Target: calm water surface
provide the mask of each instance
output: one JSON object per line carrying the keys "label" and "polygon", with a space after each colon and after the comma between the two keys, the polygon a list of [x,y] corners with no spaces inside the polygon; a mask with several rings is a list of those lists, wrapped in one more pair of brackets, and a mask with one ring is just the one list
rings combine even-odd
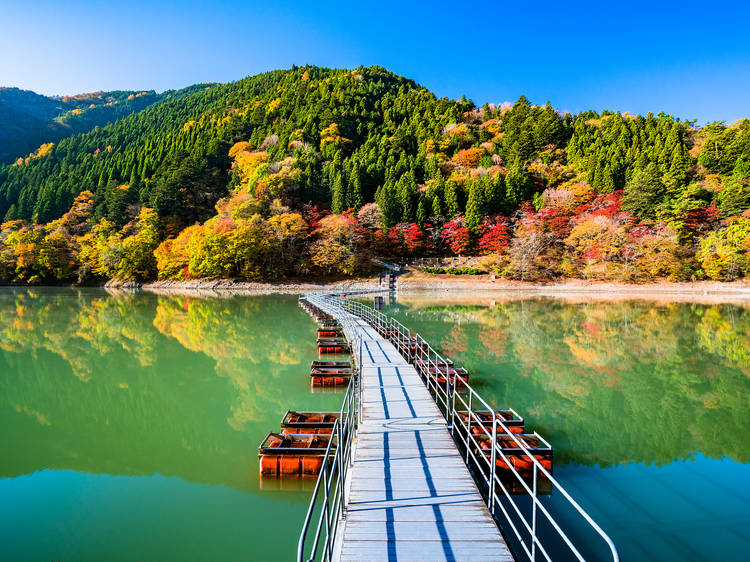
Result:
{"label": "calm water surface", "polygon": [[265,560],[292,559],[310,491],[272,489],[258,478],[257,446],[268,431],[278,431],[280,418],[287,409],[339,409],[341,395],[310,393],[308,362],[316,355],[314,323],[297,305],[297,297],[279,296],[220,298],[166,297],[142,294],[113,296],[98,290],[0,290],[0,560]]}
{"label": "calm water surface", "polygon": [[[473,386],[495,407],[514,407],[526,420],[528,428],[543,435],[555,448],[555,475],[614,540],[623,560],[747,560],[750,545],[750,373],[750,305],[657,304],[645,302],[569,303],[548,299],[515,300],[483,299],[457,301],[400,297],[398,305],[386,310],[470,370]],[[550,506],[562,509],[562,502],[553,496]]]}
{"label": "calm water surface", "polygon": [[[287,409],[338,409],[340,394],[311,394],[307,365],[315,354],[313,322],[289,296],[198,298],[104,293],[96,290],[3,290],[0,298],[0,560],[267,560],[292,558],[310,491],[274,489],[258,479],[256,446]],[[474,386],[496,406],[513,406],[555,447],[555,474],[616,541],[623,560],[742,560],[750,547],[750,464],[750,312],[746,307],[639,303],[571,304],[550,300],[482,300],[458,302],[402,298],[392,313],[470,369]]]}

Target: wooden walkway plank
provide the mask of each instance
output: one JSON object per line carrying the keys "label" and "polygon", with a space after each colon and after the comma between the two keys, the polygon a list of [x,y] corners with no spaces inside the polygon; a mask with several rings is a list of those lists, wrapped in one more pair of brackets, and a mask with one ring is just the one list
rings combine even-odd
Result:
{"label": "wooden walkway plank", "polygon": [[[350,316],[354,320],[355,338],[362,337],[361,365],[362,411],[347,488],[345,515],[334,557],[339,561],[374,560],[402,561],[421,560],[435,561],[452,560],[512,561],[512,556],[453,441],[443,417],[417,372],[399,353],[396,348],[363,320]],[[339,317],[335,310],[325,311]]]}

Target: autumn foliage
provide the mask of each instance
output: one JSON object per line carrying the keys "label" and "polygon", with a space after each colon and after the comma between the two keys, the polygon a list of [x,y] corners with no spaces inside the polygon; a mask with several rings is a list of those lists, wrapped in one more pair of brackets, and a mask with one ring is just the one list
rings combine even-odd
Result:
{"label": "autumn foliage", "polygon": [[[190,95],[70,139],[32,144],[0,166],[0,279],[27,283],[98,282],[113,278],[125,280],[228,278],[263,279],[353,276],[372,272],[376,259],[397,260],[428,257],[481,256],[483,267],[505,277],[531,281],[568,277],[639,282],[654,278],[731,280],[749,276],[748,222],[750,218],[750,120],[701,127],[664,114],[639,116],[610,112],[563,115],[549,105],[535,105],[523,95],[513,104],[476,106],[469,100],[439,99],[414,83],[378,67],[331,71],[310,66],[268,73],[218,88],[203,84]],[[127,91],[122,99],[90,98],[105,103],[132,103],[152,96]],[[86,119],[85,109],[69,118]]]}

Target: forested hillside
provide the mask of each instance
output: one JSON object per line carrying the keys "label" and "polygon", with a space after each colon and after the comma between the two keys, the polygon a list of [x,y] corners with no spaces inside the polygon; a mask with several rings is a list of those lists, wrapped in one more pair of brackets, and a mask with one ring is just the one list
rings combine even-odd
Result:
{"label": "forested hillside", "polygon": [[372,255],[390,257],[483,253],[483,267],[513,278],[537,279],[567,276],[638,281],[657,277],[734,279],[750,272],[750,121],[711,124],[701,129],[668,115],[635,116],[610,112],[560,115],[551,105],[535,106],[522,96],[513,106],[474,105],[470,100],[439,99],[416,83],[377,67],[342,70],[306,67],[266,73],[228,84],[196,86],[105,126],[59,141],[0,169],[0,278],[39,282],[79,280],[226,277],[261,279],[289,276],[354,274],[366,270]]}
{"label": "forested hillside", "polygon": [[21,158],[26,158],[40,147],[73,135],[89,131],[96,127],[103,126],[143,109],[155,103],[181,95],[184,91],[179,92],[169,91],[159,94],[152,91],[121,91],[97,92],[68,96],[49,97],[16,88],[0,88],[0,163],[9,163]]}

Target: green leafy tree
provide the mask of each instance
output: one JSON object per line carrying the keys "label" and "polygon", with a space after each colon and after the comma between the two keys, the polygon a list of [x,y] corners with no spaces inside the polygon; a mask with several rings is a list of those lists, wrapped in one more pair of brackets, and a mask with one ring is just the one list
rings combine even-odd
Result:
{"label": "green leafy tree", "polygon": [[737,219],[725,228],[710,233],[701,240],[697,257],[701,264],[703,271],[709,278],[721,280],[733,280],[750,274],[750,219]]}
{"label": "green leafy tree", "polygon": [[332,197],[331,210],[335,213],[340,213],[346,210],[346,206],[347,194],[345,190],[342,174],[339,172],[335,174],[332,189]]}
{"label": "green leafy tree", "polygon": [[655,218],[659,207],[663,201],[666,193],[666,188],[662,182],[655,164],[650,163],[645,170],[640,170],[635,173],[632,180],[626,187],[624,193],[622,208],[631,213],[641,220],[651,220]]}
{"label": "green leafy tree", "polygon": [[724,184],[723,188],[717,195],[718,206],[723,217],[741,214],[750,207],[750,182],[733,177],[727,179]]}
{"label": "green leafy tree", "polygon": [[355,163],[351,169],[349,177],[347,197],[348,197],[347,204],[348,208],[351,208],[357,211],[363,206],[364,202],[362,188],[361,173],[360,168],[358,163]]}
{"label": "green leafy tree", "polygon": [[160,236],[158,214],[152,209],[144,207],[139,213],[135,226],[136,232],[122,240],[122,257],[117,269],[117,276],[122,279],[147,280],[155,277],[156,271],[156,259],[153,252],[159,244]]}
{"label": "green leafy tree", "polygon": [[414,220],[415,214],[415,204],[417,196],[417,188],[413,173],[410,171],[402,175],[397,184],[397,192],[401,210],[401,222],[410,222]]}
{"label": "green leafy tree", "polygon": [[450,180],[445,183],[445,210],[447,218],[451,218],[456,216],[461,212],[461,208],[459,196],[459,187],[454,181]]}
{"label": "green leafy tree", "polygon": [[428,219],[429,215],[429,205],[427,201],[427,198],[423,196],[419,198],[419,202],[417,208],[417,222],[420,226],[424,224]]}
{"label": "green leafy tree", "polygon": [[469,189],[465,216],[466,226],[474,232],[482,221],[485,203],[484,200],[484,190],[482,185],[478,182],[471,182]]}

